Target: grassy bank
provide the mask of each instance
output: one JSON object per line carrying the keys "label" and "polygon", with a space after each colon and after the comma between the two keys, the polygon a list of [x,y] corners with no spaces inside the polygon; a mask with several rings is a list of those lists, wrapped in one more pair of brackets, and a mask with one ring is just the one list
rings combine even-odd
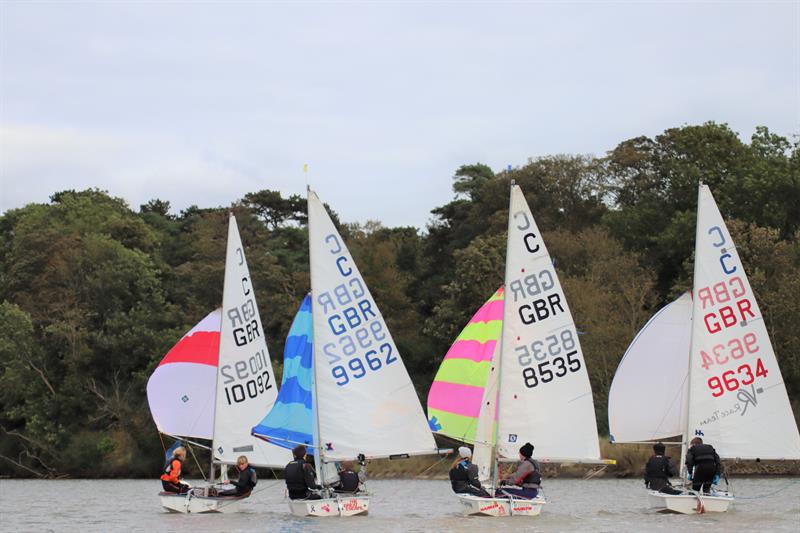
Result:
{"label": "grassy bank", "polygon": [[[588,476],[597,477],[637,478],[642,476],[644,465],[652,453],[652,447],[648,445],[621,444],[616,446],[602,439],[600,445],[601,457],[616,460],[616,465],[551,464],[546,462],[541,465],[545,478],[583,478]],[[451,454],[444,458],[432,456],[423,456],[397,460],[373,460],[368,466],[369,477],[375,479],[409,478],[420,479],[447,479],[447,474],[455,456]],[[800,461],[740,461],[726,460],[724,462],[728,476],[800,476]],[[669,447],[667,453],[678,463],[680,456],[679,447]]]}

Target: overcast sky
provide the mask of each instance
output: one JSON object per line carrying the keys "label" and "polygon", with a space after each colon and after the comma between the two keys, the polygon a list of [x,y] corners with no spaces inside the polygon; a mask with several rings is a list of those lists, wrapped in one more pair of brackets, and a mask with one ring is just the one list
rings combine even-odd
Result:
{"label": "overcast sky", "polygon": [[425,226],[431,209],[452,199],[452,175],[459,165],[481,161],[496,169],[525,164],[528,158],[557,153],[603,154],[622,140],[643,134],[653,136],[670,127],[707,121],[727,122],[747,140],[759,124],[788,137],[800,131],[800,3],[682,2],[485,3],[359,2],[337,3],[201,2],[0,2],[0,211],[46,200],[57,190],[98,187],[127,200],[134,209],[153,197],[169,200],[176,212],[192,204],[206,207],[227,205],[251,191],[274,188],[286,194],[304,193],[303,163],[310,163],[309,182],[346,222],[380,219],[384,224]]}

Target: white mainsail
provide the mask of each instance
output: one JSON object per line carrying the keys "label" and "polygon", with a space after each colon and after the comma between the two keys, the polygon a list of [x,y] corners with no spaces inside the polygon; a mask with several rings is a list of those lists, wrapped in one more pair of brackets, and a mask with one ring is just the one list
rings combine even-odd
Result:
{"label": "white mainsail", "polygon": [[309,237],[313,306],[315,384],[316,388],[315,406],[318,411],[320,451],[326,461],[352,459],[361,453],[371,457],[385,457],[394,455],[436,453],[436,446],[415,390],[385,322],[348,250],[315,192],[308,190]]}
{"label": "white mainsail", "polygon": [[692,306],[691,294],[687,292],[657,312],[640,331],[629,346],[618,367],[609,391],[608,408],[610,439],[614,443],[637,442],[662,439],[682,435],[686,427],[685,408],[691,328]]}
{"label": "white mainsail", "polygon": [[265,442],[252,436],[250,431],[272,407],[277,395],[277,387],[251,280],[235,218],[232,214],[229,220],[217,381],[213,442],[215,460],[227,464],[235,463],[239,455],[246,455],[251,465],[273,467],[284,466],[291,458],[289,451]]}
{"label": "white mainsail", "polygon": [[506,262],[504,315],[500,375],[500,390],[497,445],[499,458],[517,460],[519,447],[527,441],[534,443],[536,458],[566,461],[600,461],[600,455],[591,387],[574,322],[548,251],[521,190],[518,185],[512,185],[510,204]]}
{"label": "white mainsail", "polygon": [[800,438],[778,364],[757,302],[731,237],[708,187],[701,184],[699,190],[694,275],[692,336],[689,374],[688,439],[698,436],[713,445],[722,458],[800,459]]}

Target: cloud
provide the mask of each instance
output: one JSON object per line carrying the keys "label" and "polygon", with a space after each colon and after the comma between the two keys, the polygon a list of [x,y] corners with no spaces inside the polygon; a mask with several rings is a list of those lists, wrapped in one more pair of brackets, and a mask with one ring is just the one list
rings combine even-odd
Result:
{"label": "cloud", "polygon": [[2,124],[0,131],[0,210],[5,210],[32,202],[46,202],[51,194],[66,189],[100,188],[127,200],[134,209],[155,197],[170,200],[178,210],[195,203],[204,207],[228,204],[252,189],[254,179],[241,169],[214,159],[169,138],[131,136],[96,130],[9,124]]}

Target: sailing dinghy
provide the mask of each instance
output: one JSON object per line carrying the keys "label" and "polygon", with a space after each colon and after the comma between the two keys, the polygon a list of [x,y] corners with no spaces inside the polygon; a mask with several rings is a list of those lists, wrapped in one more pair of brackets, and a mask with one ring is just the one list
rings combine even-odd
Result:
{"label": "sailing dinghy", "polygon": [[[520,445],[528,441],[535,444],[535,455],[543,462],[612,464],[600,456],[591,388],[575,325],[550,256],[521,189],[512,182],[511,186],[504,288],[492,298],[502,303],[502,321],[499,348],[469,351],[476,346],[466,343],[456,348],[464,339],[459,339],[451,350],[457,350],[443,362],[449,367],[442,380],[446,379],[450,368],[458,368],[449,359],[489,360],[479,410],[441,413],[446,410],[436,397],[439,393],[429,396],[429,406],[444,430],[452,420],[467,423],[465,427],[471,427],[472,422],[454,417],[459,414],[468,418],[477,414],[474,440],[479,472],[491,471],[492,486],[497,487],[499,462],[518,462]],[[537,516],[546,502],[541,492],[534,500],[509,497],[484,498],[457,493],[464,514],[496,516]],[[497,309],[492,309],[481,320],[487,325],[497,318]],[[463,396],[477,392],[461,386],[452,392]],[[476,373],[468,370],[459,377],[459,370],[454,370],[456,382]],[[469,442],[470,433],[464,429],[454,429],[464,435],[459,439]],[[487,467],[482,457],[492,457]],[[440,386],[435,384],[432,393]]]}
{"label": "sailing dinghy", "polygon": [[[291,455],[284,449],[251,436],[250,429],[275,402],[277,388],[242,244],[235,218],[231,214],[229,222],[222,308],[211,313],[186,334],[165,356],[148,381],[147,392],[151,413],[159,431],[172,437],[209,439],[213,452],[209,479],[214,480],[214,464],[235,465],[238,456],[246,454],[252,466],[281,467],[289,461]],[[193,489],[186,495],[163,492],[159,494],[162,506],[168,511],[186,513],[220,512],[225,513],[237,512],[240,501],[246,497],[211,497],[210,486]]]}
{"label": "sailing dinghy", "polygon": [[321,500],[289,500],[290,511],[297,516],[349,516],[369,513],[369,493],[336,496],[329,488],[330,481],[322,472],[329,471],[332,462],[356,459],[362,453],[367,459],[404,457],[439,453],[413,385],[384,320],[344,242],[315,192],[308,189],[309,237],[312,297],[311,307],[312,325],[312,439],[316,469],[322,485],[326,486]]}
{"label": "sailing dinghy", "polygon": [[[699,187],[693,289],[691,298],[686,294],[665,308],[649,321],[633,341],[617,370],[609,395],[609,425],[613,442],[620,443],[658,440],[670,436],[681,435],[681,476],[686,479],[684,460],[689,441],[696,436],[713,446],[722,459],[800,459],[800,436],[764,320],[734,244],[709,188],[702,183]],[[710,495],[688,490],[676,496],[648,490],[650,507],[686,514],[726,511],[735,499],[732,492],[712,489]],[[655,377],[652,368],[659,369]]]}

